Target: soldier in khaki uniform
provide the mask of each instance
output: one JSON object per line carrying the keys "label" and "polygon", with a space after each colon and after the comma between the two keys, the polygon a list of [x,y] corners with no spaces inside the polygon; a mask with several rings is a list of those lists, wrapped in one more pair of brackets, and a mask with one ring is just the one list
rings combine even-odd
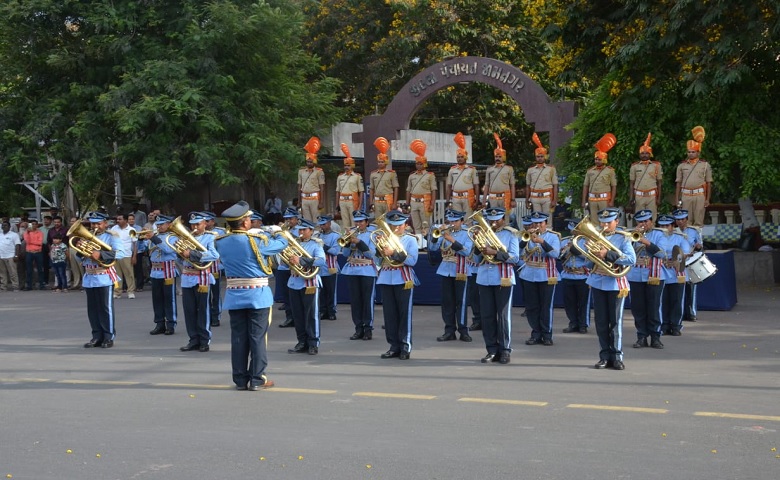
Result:
{"label": "soldier in khaki uniform", "polygon": [[694,139],[687,142],[687,160],[678,165],[676,173],[676,182],[675,201],[678,206],[689,212],[691,225],[700,227],[704,224],[705,210],[710,204],[712,173],[710,164],[699,157],[701,146],[704,140],[705,132],[703,127],[697,126],[692,131]]}
{"label": "soldier in khaki uniform", "polygon": [[435,175],[431,172],[426,171],[427,165],[427,160],[425,153],[427,146],[423,141],[416,139],[410,143],[410,149],[415,153],[416,171],[409,175],[406,192],[406,202],[410,204],[410,211],[415,233],[421,233],[422,229],[423,223],[429,223],[432,212],[433,214],[435,195],[437,190]]}
{"label": "soldier in khaki uniform", "polygon": [[616,144],[616,138],[612,133],[607,133],[595,144],[596,150],[594,157],[595,166],[588,170],[585,177],[582,195],[582,204],[585,208],[589,208],[590,221],[598,226],[599,222],[598,212],[609,207],[613,207],[616,193],[616,174],[614,168],[607,165],[607,152]]}
{"label": "soldier in khaki uniform", "polygon": [[483,192],[487,203],[486,207],[494,207],[503,208],[508,216],[515,200],[515,179],[513,167],[506,165],[506,150],[503,149],[501,141],[498,135],[494,133],[494,137],[497,143],[497,147],[494,151],[494,155],[495,165],[490,167],[486,171],[486,177]]}
{"label": "soldier in khaki uniform", "polygon": [[653,157],[652,148],[650,147],[651,133],[648,133],[647,138],[639,150],[640,161],[632,163],[630,170],[630,192],[629,194],[630,202],[634,207],[634,211],[649,210],[652,212],[652,219],[654,223],[657,216],[657,208],[662,197],[662,166],[660,162],[651,160]]}
{"label": "soldier in khaki uniform", "polygon": [[342,227],[346,228],[350,228],[354,227],[352,212],[361,210],[362,202],[362,194],[364,190],[362,175],[354,172],[355,161],[351,156],[347,145],[343,143],[341,145],[342,152],[347,156],[344,160],[344,172],[337,177],[336,193],[342,218]]}
{"label": "soldier in khaki uniform", "polygon": [[553,166],[546,164],[548,157],[548,151],[543,146],[537,134],[535,132],[532,138],[537,147],[535,150],[535,158],[536,164],[527,170],[525,196],[526,194],[526,206],[536,212],[541,212],[551,217],[551,211],[557,203],[558,183],[557,169]]}
{"label": "soldier in khaki uniform", "polygon": [[316,167],[317,161],[317,154],[321,145],[320,140],[316,137],[312,137],[304,147],[307,152],[306,157],[306,167],[299,170],[297,183],[302,216],[308,221],[313,222],[319,215],[319,211],[323,209],[324,203],[323,187],[325,183],[325,175],[323,169]]}
{"label": "soldier in khaki uniform", "polygon": [[386,153],[389,149],[390,145],[388,141],[383,137],[378,137],[374,144],[380,153],[377,156],[378,169],[371,172],[369,183],[369,194],[371,201],[374,205],[374,214],[377,218],[388,211],[397,208],[397,204],[399,185],[397,174],[395,171],[386,168],[389,159]]}
{"label": "soldier in khaki uniform", "polygon": [[456,159],[457,164],[451,167],[447,175],[445,197],[452,202],[452,210],[464,212],[467,219],[470,216],[476,203],[479,190],[479,176],[476,168],[466,164],[468,153],[465,148],[466,144],[465,136],[459,131],[455,136],[454,140],[458,147]]}

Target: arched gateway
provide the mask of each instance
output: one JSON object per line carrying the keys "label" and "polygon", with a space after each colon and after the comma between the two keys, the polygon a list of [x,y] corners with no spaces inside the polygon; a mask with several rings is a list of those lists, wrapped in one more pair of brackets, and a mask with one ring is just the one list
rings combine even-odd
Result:
{"label": "arched gateway", "polygon": [[502,91],[511,97],[521,106],[526,120],[535,126],[537,132],[550,132],[550,156],[552,161],[556,149],[572,136],[572,132],[563,129],[574,120],[576,113],[576,106],[574,102],[552,102],[541,86],[516,67],[498,60],[480,57],[467,56],[446,60],[425,69],[408,82],[396,95],[383,115],[363,117],[363,132],[353,134],[353,143],[364,143],[365,172],[370,172],[376,168],[376,157],[378,153],[373,144],[374,139],[382,135],[390,140],[398,139],[398,131],[408,129],[411,118],[428,98],[436,92],[449,86],[467,82],[478,82],[492,86]]}

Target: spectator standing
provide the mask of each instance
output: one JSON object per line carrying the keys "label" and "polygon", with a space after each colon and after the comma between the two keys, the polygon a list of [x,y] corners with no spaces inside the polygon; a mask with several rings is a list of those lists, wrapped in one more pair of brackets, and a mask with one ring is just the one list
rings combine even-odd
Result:
{"label": "spectator standing", "polygon": [[48,253],[49,245],[50,245],[48,233],[52,226],[53,217],[50,215],[43,216],[43,224],[37,228],[43,233],[43,245],[42,249],[43,261],[43,286],[48,288],[50,267],[50,261]]}
{"label": "spectator standing", "polygon": [[[69,263],[71,271],[71,278],[70,289],[73,290],[81,289],[83,273],[83,268],[80,259],[76,255],[76,250],[69,250]],[[70,217],[70,224],[71,226],[78,221],[78,217]],[[66,238],[66,244],[68,239]]]}
{"label": "spectator standing", "polygon": [[264,220],[267,225],[277,225],[282,222],[282,200],[277,196],[275,192],[270,192],[269,196],[266,200],[264,207],[266,213]]}
{"label": "spectator standing", "polygon": [[2,230],[0,233],[0,290],[6,290],[17,291],[19,287],[17,272],[16,263],[21,251],[21,240],[17,233],[10,231],[10,222],[2,221]]}
{"label": "spectator standing", "polygon": [[66,267],[68,256],[68,247],[63,241],[63,236],[56,232],[52,237],[52,242],[49,248],[49,256],[51,261],[51,265],[54,272],[56,283],[53,292],[59,293],[68,291],[68,288],[66,274]]}
{"label": "spectator standing", "polygon": [[144,269],[145,260],[147,256],[149,241],[147,238],[140,238],[138,234],[142,231],[141,227],[136,223],[136,218],[134,214],[127,214],[128,224],[136,231],[136,260],[133,264],[133,268],[135,280],[135,287],[136,291],[143,291],[143,287],[145,282]]}
{"label": "spectator standing", "polygon": [[[116,262],[115,267],[119,276],[124,279],[127,289],[127,298],[131,299],[135,299],[135,279],[133,267],[137,259],[137,254],[136,250],[137,246],[136,236],[130,234],[130,231],[135,232],[135,229],[128,224],[127,217],[123,214],[118,214],[116,218],[116,224],[110,229],[110,233],[118,237],[122,246],[121,250],[117,253],[115,258]],[[114,292],[114,298],[120,298],[121,294],[118,292]]]}
{"label": "spectator standing", "polygon": [[26,278],[26,243],[24,237],[24,233],[29,229],[29,222],[25,220],[26,216],[23,216],[22,219],[18,225],[18,232],[21,242],[20,254],[17,260],[17,274],[18,274],[20,289],[24,289],[22,283]]}
{"label": "spectator standing", "polygon": [[38,220],[31,220],[28,230],[24,233],[25,247],[26,279],[26,291],[32,290],[32,280],[33,264],[35,264],[37,270],[36,279],[41,290],[44,290],[43,265],[43,240],[44,236],[42,231],[38,227]]}
{"label": "spectator standing", "polygon": [[130,214],[133,215],[135,219],[135,225],[142,227],[148,222],[147,215],[141,208],[140,203],[134,203],[133,208],[133,212]]}
{"label": "spectator standing", "polygon": [[[52,219],[51,226],[46,234],[47,238],[47,243],[50,248],[53,243],[54,236],[60,236],[63,244],[64,242],[67,247],[67,230],[62,223],[62,217],[55,215]],[[65,282],[61,284],[55,284],[55,288],[63,289],[67,289],[67,277],[65,277]],[[67,267],[67,257],[65,264]],[[51,263],[51,258],[49,255],[49,259]],[[55,280],[57,278],[55,274]]]}

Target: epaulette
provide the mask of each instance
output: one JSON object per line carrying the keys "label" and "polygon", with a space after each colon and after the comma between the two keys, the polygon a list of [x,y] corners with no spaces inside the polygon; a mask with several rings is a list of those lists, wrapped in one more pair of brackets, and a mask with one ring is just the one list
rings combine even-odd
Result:
{"label": "epaulette", "polygon": [[217,236],[219,235],[218,232],[211,230],[207,230],[203,233],[214,235]]}
{"label": "epaulette", "polygon": [[321,244],[319,245],[323,245],[325,243],[319,238],[317,238],[313,236],[307,241],[311,241]]}
{"label": "epaulette", "polygon": [[546,230],[546,232],[552,233],[558,236],[559,240],[563,239],[562,238],[561,234],[559,232],[552,230]]}
{"label": "epaulette", "polygon": [[516,236],[520,234],[520,231],[510,226],[506,226],[506,225],[501,228],[504,230],[506,230]]}

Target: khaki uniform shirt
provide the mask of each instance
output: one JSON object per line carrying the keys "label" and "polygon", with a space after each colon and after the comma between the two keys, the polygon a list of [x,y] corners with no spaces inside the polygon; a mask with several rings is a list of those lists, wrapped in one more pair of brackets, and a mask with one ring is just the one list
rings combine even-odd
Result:
{"label": "khaki uniform shirt", "polygon": [[550,165],[545,164],[541,167],[535,166],[530,167],[527,171],[526,178],[526,184],[531,190],[529,191],[549,190],[558,185],[558,177],[555,167]]}
{"label": "khaki uniform shirt", "polygon": [[462,169],[459,165],[453,165],[449,171],[446,180],[446,184],[452,188],[452,191],[460,192],[474,189],[474,184],[479,185],[479,177],[477,169],[475,167],[468,165],[464,165]]}
{"label": "khaki uniform shirt", "polygon": [[615,171],[613,167],[607,165],[600,169],[594,166],[589,169],[586,174],[584,185],[588,187],[588,192],[596,194],[601,193],[611,193],[611,188],[617,184]]}
{"label": "khaki uniform shirt", "polygon": [[504,164],[500,167],[492,166],[487,168],[485,184],[489,193],[498,193],[510,191],[514,175],[513,167]]}
{"label": "khaki uniform shirt", "polygon": [[407,192],[413,195],[422,195],[431,194],[437,190],[436,180],[434,173],[423,170],[422,173],[416,171],[409,175],[407,186]]}
{"label": "khaki uniform shirt", "polygon": [[374,170],[370,175],[370,179],[371,195],[380,196],[388,195],[393,193],[393,189],[399,187],[399,184],[397,174],[394,170],[388,169],[382,170],[384,171]]}
{"label": "khaki uniform shirt", "polygon": [[662,167],[660,162],[656,161],[640,161],[632,163],[630,170],[630,180],[633,190],[646,191],[656,189],[658,181],[662,180]]}
{"label": "khaki uniform shirt", "polygon": [[678,165],[676,175],[676,183],[681,182],[681,188],[692,189],[703,187],[705,183],[712,183],[712,171],[709,163],[700,159],[693,163],[687,160]]}
{"label": "khaki uniform shirt", "polygon": [[359,192],[363,192],[364,190],[362,175],[358,173],[353,172],[349,174],[343,173],[339,174],[337,181],[336,191],[342,194],[349,194]]}
{"label": "khaki uniform shirt", "polygon": [[297,183],[303,193],[309,193],[321,191],[321,186],[325,184],[325,175],[323,170],[319,167],[315,167],[310,171],[306,168],[299,169]]}

